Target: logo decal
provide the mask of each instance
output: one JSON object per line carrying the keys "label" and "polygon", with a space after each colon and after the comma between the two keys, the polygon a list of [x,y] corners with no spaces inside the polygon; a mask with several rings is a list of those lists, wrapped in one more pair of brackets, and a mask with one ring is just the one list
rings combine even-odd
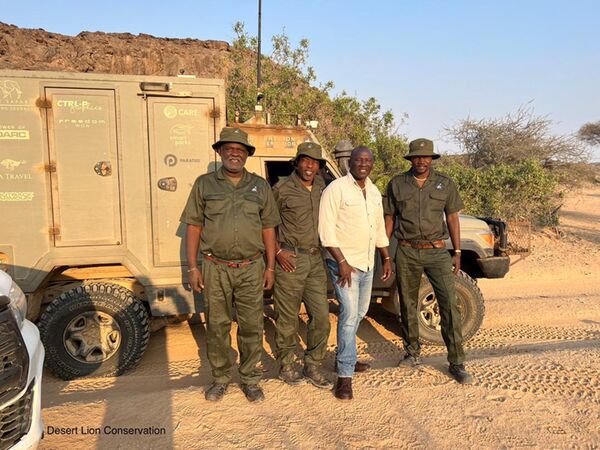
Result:
{"label": "logo decal", "polygon": [[171,154],[167,154],[164,158],[164,162],[168,167],[172,167],[176,165],[178,161],[177,157],[175,155]]}
{"label": "logo decal", "polygon": [[177,115],[177,109],[175,106],[171,105],[164,107],[164,114],[168,119],[172,119],[176,117]]}
{"label": "logo decal", "polygon": [[22,164],[26,163],[26,161],[24,160],[18,161],[10,159],[5,159],[1,161],[0,160],[0,165],[4,166],[7,170],[9,170],[13,171]]}
{"label": "logo decal", "polygon": [[16,81],[10,80],[5,80],[2,82],[0,82],[0,92],[2,100],[13,100],[17,101],[21,99],[22,94],[22,90],[21,90],[19,85]]}

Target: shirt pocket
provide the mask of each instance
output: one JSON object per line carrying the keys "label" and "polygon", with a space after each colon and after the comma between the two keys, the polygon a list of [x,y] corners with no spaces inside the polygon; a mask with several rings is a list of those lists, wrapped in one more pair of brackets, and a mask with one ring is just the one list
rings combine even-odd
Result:
{"label": "shirt pocket", "polygon": [[442,191],[434,191],[429,194],[429,196],[431,209],[436,212],[442,212],[445,208],[447,197],[447,193]]}
{"label": "shirt pocket", "polygon": [[[290,222],[294,222],[294,225],[297,225],[308,217],[312,217],[312,205],[309,197],[294,195],[287,198],[281,212],[282,221],[283,220]],[[318,217],[318,206],[317,204],[316,213]]]}
{"label": "shirt pocket", "polygon": [[377,196],[378,197],[371,197],[368,202],[369,208],[370,213],[376,215],[381,215],[382,218],[383,216],[383,212],[382,198]]}
{"label": "shirt pocket", "polygon": [[343,204],[342,210],[339,212],[351,223],[363,220],[366,215],[366,205],[364,200],[357,198],[348,198],[343,200],[342,204]]}
{"label": "shirt pocket", "polygon": [[259,218],[262,205],[262,199],[259,195],[252,193],[247,193],[243,195],[243,202],[241,208],[245,215],[252,218]]}
{"label": "shirt pocket", "polygon": [[227,203],[227,198],[225,194],[208,194],[204,196],[205,204],[205,216],[212,216],[224,214],[226,209]]}
{"label": "shirt pocket", "polygon": [[396,206],[398,211],[401,215],[405,214],[410,213],[416,210],[417,204],[418,203],[417,194],[413,192],[405,192],[401,191],[397,197]]}

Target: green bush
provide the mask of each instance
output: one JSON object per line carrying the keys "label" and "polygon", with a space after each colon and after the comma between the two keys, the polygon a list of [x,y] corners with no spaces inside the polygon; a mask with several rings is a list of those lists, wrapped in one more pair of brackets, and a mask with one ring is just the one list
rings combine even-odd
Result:
{"label": "green bush", "polygon": [[558,220],[557,213],[560,203],[560,195],[558,191],[558,178],[550,171],[543,168],[540,162],[532,159],[527,159],[512,165],[504,164],[498,164],[480,168],[469,167],[463,164],[451,161],[447,161],[443,158],[437,169],[451,176],[455,181],[465,204],[464,213],[480,216],[487,216],[501,218],[505,220],[532,220],[537,225],[543,226],[550,225],[556,225]]}

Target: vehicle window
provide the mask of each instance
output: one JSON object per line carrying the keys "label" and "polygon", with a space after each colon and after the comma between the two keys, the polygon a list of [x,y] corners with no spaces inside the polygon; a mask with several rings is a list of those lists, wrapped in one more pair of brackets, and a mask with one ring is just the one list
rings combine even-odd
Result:
{"label": "vehicle window", "polygon": [[321,169],[320,170],[320,174],[324,180],[326,185],[329,185],[332,181],[336,179],[336,177],[326,165],[326,166]]}
{"label": "vehicle window", "polygon": [[[274,186],[278,181],[286,178],[293,172],[294,168],[290,161],[265,161],[265,177],[271,186]],[[330,169],[326,166],[319,170],[319,173],[322,177],[327,185],[337,178]]]}
{"label": "vehicle window", "polygon": [[274,186],[279,180],[287,178],[293,171],[294,169],[290,161],[265,161],[265,176],[270,185]]}

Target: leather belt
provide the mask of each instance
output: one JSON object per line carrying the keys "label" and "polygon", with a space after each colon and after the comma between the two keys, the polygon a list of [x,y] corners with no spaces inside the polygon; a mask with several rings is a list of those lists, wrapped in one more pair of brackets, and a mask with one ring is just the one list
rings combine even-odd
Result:
{"label": "leather belt", "polygon": [[442,249],[446,248],[445,241],[441,240],[428,241],[418,240],[403,240],[402,238],[399,242],[401,246],[406,247],[411,247],[417,249]]}
{"label": "leather belt", "polygon": [[263,255],[259,252],[257,254],[250,258],[244,260],[236,261],[231,261],[219,259],[215,257],[211,254],[203,254],[205,259],[214,263],[219,264],[225,265],[230,268],[240,268],[245,267],[255,262],[258,258]]}
{"label": "leather belt", "polygon": [[306,254],[311,255],[315,255],[320,254],[321,250],[320,247],[314,247],[306,248],[294,247],[284,243],[280,243],[280,248],[289,251],[296,253]]}

